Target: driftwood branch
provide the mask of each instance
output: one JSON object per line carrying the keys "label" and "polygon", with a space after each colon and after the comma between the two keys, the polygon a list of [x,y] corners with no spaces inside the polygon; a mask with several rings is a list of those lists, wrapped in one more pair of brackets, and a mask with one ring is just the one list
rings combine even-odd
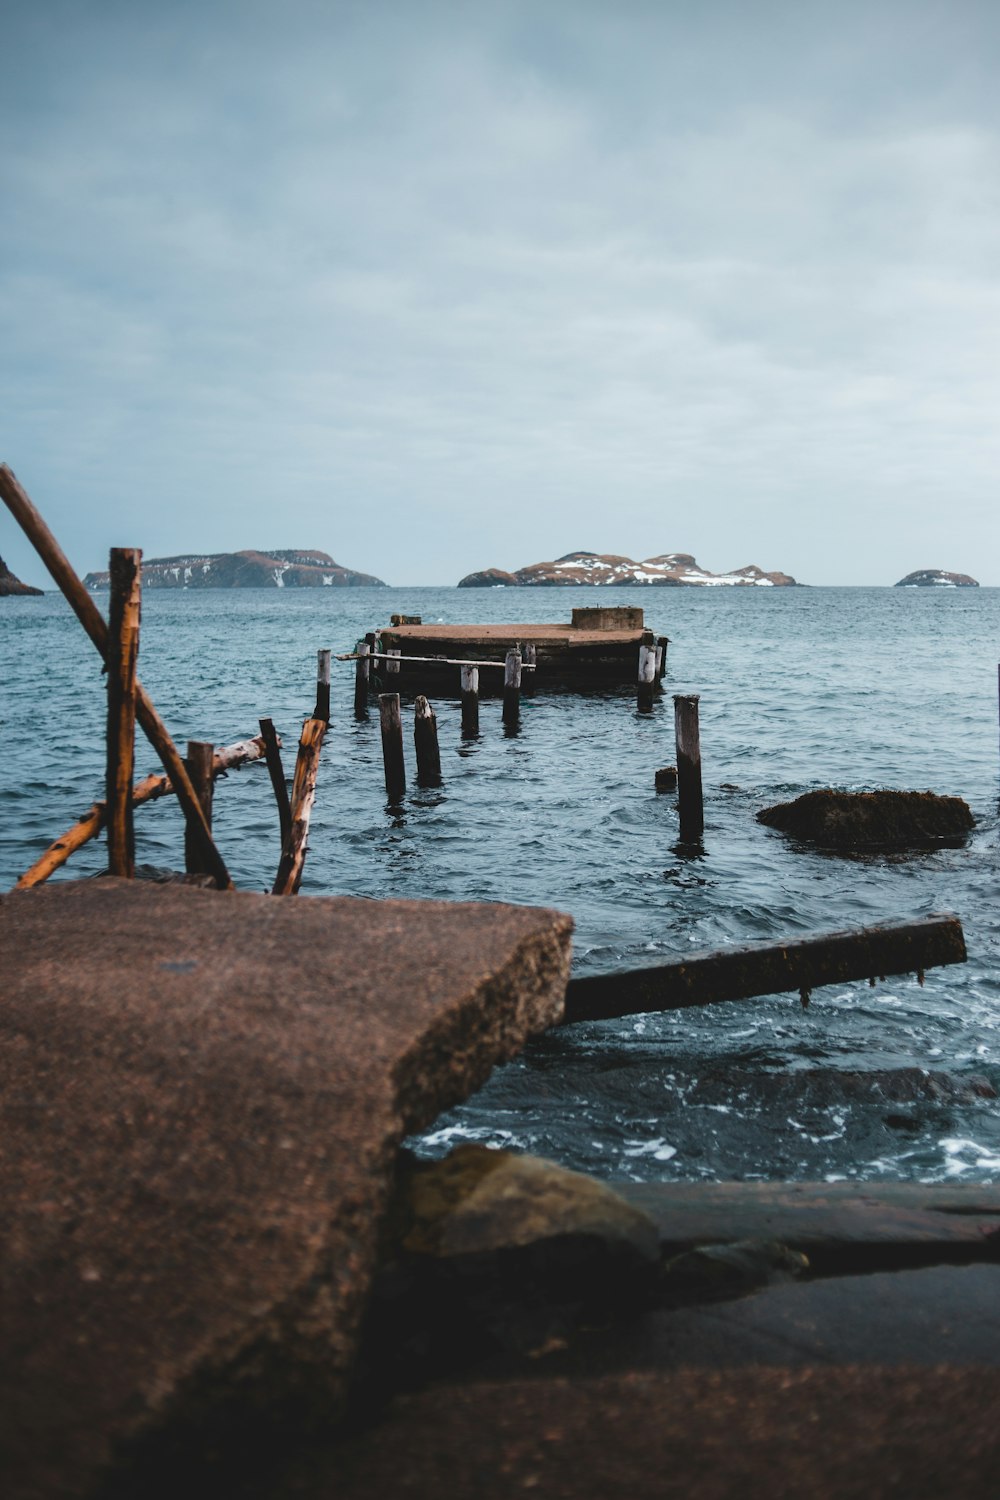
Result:
{"label": "driftwood branch", "polygon": [[805,1004],[813,987],[892,974],[911,973],[967,960],[961,921],[952,916],[936,915],[905,924],[861,929],[796,940],[783,944],[763,944],[693,955],[682,961],[619,973],[573,979],[567,987],[564,1023],[609,1019],[635,1013],[666,1011],[799,990]]}
{"label": "driftwood branch", "polygon": [[[108,661],[109,639],[107,624],[38,511],[8,465],[0,463],[0,495],[36,550],[104,661]],[[136,681],[136,717],[172,782],[186,819],[200,845],[205,870],[211,874],[220,889],[232,889],[232,883],[224,862],[214,843],[200,803],[180,755],[154,705],[140,683]]]}
{"label": "driftwood branch", "polygon": [[314,803],[321,748],[328,725],[324,719],[312,717],[303,724],[292,788],[290,813],[291,819],[290,831],[283,846],[277,874],[272,890],[273,895],[291,895],[296,893],[302,880],[310,821]]}
{"label": "driftwood branch", "polygon": [[[33,866],[20,877],[14,889],[28,889],[41,884],[66,862],[74,852],[99,835],[106,824],[106,803],[97,801],[82,819],[51,845]],[[237,742],[216,752],[213,763],[213,776],[217,777],[229,770],[263,757],[265,750],[263,737]],[[170,778],[164,774],[152,774],[137,782],[132,789],[132,808],[175,792]]]}

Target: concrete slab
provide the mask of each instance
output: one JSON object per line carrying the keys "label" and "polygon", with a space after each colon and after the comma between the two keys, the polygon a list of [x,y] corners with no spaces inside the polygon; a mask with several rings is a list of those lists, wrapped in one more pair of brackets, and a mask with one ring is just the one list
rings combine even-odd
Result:
{"label": "concrete slab", "polygon": [[7,1498],[85,1495],[128,1440],[167,1419],[256,1388],[269,1406],[337,1403],[345,1391],[396,1144],[478,1086],[494,1065],[560,1016],[569,963],[571,920],[556,912],[498,906],[269,897],[103,880],[51,886],[0,898],[0,1189],[5,1231],[0,1252],[0,1460]]}

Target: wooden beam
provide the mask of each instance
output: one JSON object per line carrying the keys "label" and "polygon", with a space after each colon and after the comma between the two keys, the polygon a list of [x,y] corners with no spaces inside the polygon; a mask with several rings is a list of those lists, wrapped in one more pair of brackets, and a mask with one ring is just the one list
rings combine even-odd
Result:
{"label": "wooden beam", "polygon": [[[188,741],[186,767],[197,792],[209,827],[211,827],[212,815],[214,771],[214,746],[208,742]],[[192,834],[192,827],[188,825],[185,831],[185,869],[188,874],[204,874],[201,865],[201,846]]]}
{"label": "wooden beam", "polygon": [[[108,660],[108,626],[53,535],[9,466],[0,463],[0,496],[24,531],[67,600],[104,662]],[[169,776],[188,823],[194,825],[194,836],[199,840],[206,871],[212,875],[220,889],[233,889],[226,865],[214,843],[197,796],[180,755],[149,696],[137,680],[136,685],[136,717]]]}
{"label": "wooden beam", "polygon": [[141,549],[111,548],[109,562],[110,592],[108,629],[107,680],[106,792],[108,840],[108,871],[113,876],[133,878],[135,862],[132,791],[135,754],[136,684],[141,606]]}
{"label": "wooden beam", "polygon": [[[66,862],[73,853],[99,834],[106,825],[106,803],[97,801],[82,819],[51,845],[33,866],[20,877],[13,889],[29,889],[41,884]],[[217,777],[232,768],[262,758],[265,753],[263,737],[256,738],[237,742],[216,752],[213,765],[213,775]],[[174,792],[173,784],[165,774],[152,774],[136,783],[132,791],[132,808]]]}
{"label": "wooden beam", "polygon": [[272,891],[273,895],[291,895],[296,893],[301,883],[307,849],[309,826],[315,798],[320,755],[325,734],[328,726],[325,720],[313,716],[303,724],[292,789],[290,810],[291,824],[289,835],[284,845]]}
{"label": "wooden beam", "polygon": [[291,827],[291,815],[288,791],[280,750],[280,743],[271,718],[261,718],[259,722],[267,766],[278,810],[281,848],[285,847]]}
{"label": "wooden beam", "polygon": [[954,916],[934,915],[905,924],[867,928],[799,939],[782,944],[763,944],[692,955],[681,961],[613,974],[573,979],[567,987],[564,1023],[610,1019],[630,1014],[674,1010],[798,990],[805,1004],[814,987],[892,974],[921,973],[928,968],[963,962],[967,959],[961,922]]}

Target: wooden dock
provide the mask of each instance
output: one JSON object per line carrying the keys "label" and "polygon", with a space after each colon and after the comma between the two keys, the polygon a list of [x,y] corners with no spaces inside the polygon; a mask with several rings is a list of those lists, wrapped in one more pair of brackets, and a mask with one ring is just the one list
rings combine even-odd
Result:
{"label": "wooden dock", "polygon": [[[635,607],[573,609],[569,623],[427,624],[398,620],[377,632],[377,652],[400,652],[399,672],[392,682],[404,691],[445,693],[457,696],[460,686],[458,663],[500,664],[480,670],[479,689],[482,696],[500,696],[503,689],[503,663],[508,652],[536,648],[534,681],[540,689],[577,691],[635,684],[639,647],[655,645],[655,636],[644,626],[643,609]],[[384,664],[374,662],[376,672],[384,678]]]}

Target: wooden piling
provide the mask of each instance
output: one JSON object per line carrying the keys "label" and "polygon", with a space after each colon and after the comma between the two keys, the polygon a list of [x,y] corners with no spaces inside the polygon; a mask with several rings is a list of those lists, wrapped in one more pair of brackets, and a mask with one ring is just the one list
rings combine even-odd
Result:
{"label": "wooden piling", "polygon": [[417,783],[422,786],[435,786],[441,783],[441,765],[436,716],[425,695],[417,695],[414,706],[414,739],[417,769]]}
{"label": "wooden piling", "polygon": [[356,718],[363,718],[367,715],[369,690],[370,668],[370,647],[367,641],[359,643],[356,665],[354,711]]}
{"label": "wooden piling", "polygon": [[259,722],[267,767],[278,810],[281,846],[284,847],[291,827],[291,818],[289,797],[278,737],[271,718],[261,718]]}
{"label": "wooden piling", "polygon": [[[209,828],[211,828],[213,795],[214,745],[208,742],[189,741],[187,746],[186,767],[196,791]],[[201,845],[193,836],[190,828],[185,829],[185,869],[188,874],[202,874]]]}
{"label": "wooden piling", "polygon": [[702,783],[699,725],[699,695],[674,695],[679,822],[680,841],[685,842],[697,842],[702,836],[704,828]]}
{"label": "wooden piling", "polygon": [[132,789],[135,753],[136,681],[141,609],[141,549],[112,548],[109,559],[110,587],[107,663],[106,799],[108,839],[108,868],[111,875],[132,879],[134,873],[134,839]]}
{"label": "wooden piling", "polygon": [[311,815],[314,806],[321,749],[328,726],[325,720],[314,717],[306,720],[303,725],[296,762],[290,805],[291,824],[288,836],[283,846],[272,895],[293,895],[298,891],[303,874]]}
{"label": "wooden piling", "polygon": [[461,699],[462,733],[463,738],[475,738],[479,733],[479,673],[476,667],[462,666],[460,670],[461,674]]}
{"label": "wooden piling", "polygon": [[[90,596],[41,516],[7,464],[0,464],[0,496],[35,548],[103,660],[107,663],[109,644],[108,627]],[[205,866],[220,889],[232,889],[232,883],[224,862],[214,843],[183,761],[163,721],[141,683],[136,681],[136,718],[159,757],[172,784],[187,821],[194,823],[197,837],[202,841]]]}
{"label": "wooden piling", "polygon": [[402,728],[399,693],[379,694],[379,705],[386,791],[390,802],[398,802],[404,794],[406,786]]}
{"label": "wooden piling", "polygon": [[533,697],[535,692],[535,680],[537,660],[537,647],[532,643],[527,643],[523,651],[523,694],[528,697]]}
{"label": "wooden piling", "polygon": [[667,659],[667,650],[669,643],[669,637],[657,637],[657,670],[659,679],[662,680],[666,673]]}
{"label": "wooden piling", "polygon": [[330,714],[331,650],[327,649],[322,649],[317,652],[317,686],[316,703],[313,716],[329,724]]}
{"label": "wooden piling", "polygon": [[398,676],[400,672],[400,662],[401,652],[400,648],[389,648],[386,653],[385,670],[386,676]]}
{"label": "wooden piling", "polygon": [[639,646],[637,697],[637,707],[641,710],[649,710],[653,707],[656,679],[656,648],[645,643]]}
{"label": "wooden piling", "polygon": [[506,653],[502,716],[504,724],[509,726],[517,724],[520,714],[520,696],[522,660],[520,652],[512,649]]}

